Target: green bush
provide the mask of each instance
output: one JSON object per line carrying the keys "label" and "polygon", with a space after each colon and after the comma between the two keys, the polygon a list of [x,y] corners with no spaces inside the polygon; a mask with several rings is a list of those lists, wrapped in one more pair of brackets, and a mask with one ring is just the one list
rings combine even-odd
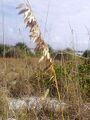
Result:
{"label": "green bush", "polygon": [[5,57],[13,57],[17,58],[20,57],[18,58],[28,56],[33,56],[35,55],[31,52],[30,47],[29,49],[25,43],[18,42],[20,43],[18,43],[14,46],[12,46],[0,44],[0,57],[3,57],[5,54]]}
{"label": "green bush", "polygon": [[82,92],[88,96],[89,98],[90,96],[90,60],[87,60],[83,63],[85,64],[79,65],[79,76],[80,84]]}
{"label": "green bush", "polygon": [[[7,45],[0,44],[0,57],[3,57],[4,54],[6,54],[7,50],[8,51],[10,47],[11,46]],[[4,52],[5,52],[6,53],[4,53]]]}
{"label": "green bush", "polygon": [[[72,70],[74,70],[75,65],[74,64],[69,62],[65,64],[65,66],[57,64],[55,64],[55,69],[58,82],[59,86],[60,89],[60,86],[62,90],[63,88],[63,92],[66,88],[65,89],[66,84],[68,86],[70,86],[71,82],[73,82],[73,84],[77,82],[77,85],[79,80],[79,82],[80,90],[83,97],[83,98],[87,98],[85,96],[90,97],[90,60],[86,60],[85,62],[80,64],[80,66],[78,63],[77,67],[78,73],[76,73],[74,74]],[[69,87],[68,89],[70,89]],[[66,95],[66,92],[65,93]]]}
{"label": "green bush", "polygon": [[90,59],[90,50],[86,50],[83,54],[83,57],[89,57]]}
{"label": "green bush", "polygon": [[34,56],[34,55],[31,51],[29,47],[24,43],[20,42],[18,42],[17,44],[16,42],[15,48],[22,51],[24,55],[25,54],[27,56]]}
{"label": "green bush", "polygon": [[17,48],[13,48],[9,49],[6,53],[5,57],[11,57],[20,58],[24,57],[24,55],[23,51],[18,48],[16,49]]}

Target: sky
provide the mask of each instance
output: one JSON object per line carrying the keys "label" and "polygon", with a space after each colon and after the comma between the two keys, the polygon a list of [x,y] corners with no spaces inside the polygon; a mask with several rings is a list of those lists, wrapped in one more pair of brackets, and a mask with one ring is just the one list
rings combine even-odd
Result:
{"label": "sky", "polygon": [[[73,47],[77,50],[85,50],[90,47],[89,40],[89,36],[88,32],[86,28],[88,28],[89,31],[90,29],[90,0],[29,0],[30,3],[33,11],[36,17],[42,32],[42,34],[44,37],[45,41],[49,44],[55,49],[63,49],[69,47]],[[4,42],[3,41],[3,32],[2,28],[3,22],[2,17],[4,14],[4,37],[5,43],[14,45],[15,43],[20,42],[25,42],[28,46],[33,47],[34,45],[32,41],[28,38],[29,33],[28,29],[25,28],[25,25],[23,21],[23,17],[19,15],[18,16],[18,11],[16,8],[19,4],[25,2],[25,0],[0,0],[0,43]],[[72,28],[74,32],[72,36],[70,27],[71,28]]]}

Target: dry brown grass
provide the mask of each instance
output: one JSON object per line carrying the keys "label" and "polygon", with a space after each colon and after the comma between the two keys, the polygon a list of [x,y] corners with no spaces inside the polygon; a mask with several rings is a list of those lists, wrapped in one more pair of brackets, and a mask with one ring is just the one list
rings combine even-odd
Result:
{"label": "dry brown grass", "polygon": [[[8,111],[8,107],[3,107],[7,105],[7,103],[6,101],[8,97],[11,98],[18,98],[34,96],[43,97],[46,90],[49,88],[49,92],[48,97],[54,98],[58,98],[56,87],[52,80],[50,82],[50,75],[46,72],[45,74],[42,69],[43,69],[44,65],[38,65],[38,58],[16,59],[11,58],[7,59],[2,59],[1,57],[0,62],[0,85],[1,91],[0,93],[1,99],[0,99],[2,107],[0,108],[1,114],[2,115],[5,113],[6,115],[6,112],[4,112],[3,114],[3,109],[6,108],[5,110]],[[75,118],[81,120],[89,120],[89,115],[88,111],[89,109],[83,107],[85,107],[80,93],[79,88],[77,88],[78,84],[77,78],[75,78],[75,75],[72,70],[76,70],[75,67],[75,66],[71,65],[71,68],[73,67],[68,77],[67,71],[68,71],[65,66],[67,65],[69,67],[67,63],[64,62],[63,64],[65,75],[63,78],[58,79],[59,90],[61,94],[61,100],[66,102],[69,106],[70,105],[68,109],[63,114],[59,112],[60,113],[54,113],[49,111],[48,109],[38,114],[33,111],[27,111],[27,109],[17,112],[15,117],[19,116],[20,118],[17,119],[28,120],[29,118],[33,118],[31,119],[36,120],[36,118],[42,118],[42,120],[46,119],[46,120],[50,119],[61,120],[59,119],[68,120],[74,120]],[[56,62],[56,64],[62,64],[60,62]],[[83,110],[83,109],[85,109],[84,113]],[[4,92],[5,91],[7,92]],[[88,108],[88,105],[87,106]]]}

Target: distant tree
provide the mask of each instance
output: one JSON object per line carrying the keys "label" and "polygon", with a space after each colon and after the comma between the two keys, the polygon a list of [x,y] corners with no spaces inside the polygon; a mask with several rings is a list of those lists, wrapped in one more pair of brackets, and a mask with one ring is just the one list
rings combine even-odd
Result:
{"label": "distant tree", "polygon": [[15,47],[18,48],[20,48],[22,50],[28,49],[27,45],[25,43],[19,42],[17,43],[16,43]]}
{"label": "distant tree", "polygon": [[90,59],[90,50],[85,50],[83,54],[83,57],[89,57]]}
{"label": "distant tree", "polygon": [[[0,44],[0,57],[4,57],[3,56],[4,51],[5,53],[5,57],[24,57],[25,55],[28,56],[34,56],[34,55],[28,46],[24,43],[18,42],[18,44],[17,42],[15,46],[6,45]],[[3,50],[5,49],[5,51]]]}
{"label": "distant tree", "polygon": [[24,54],[21,49],[20,49],[13,47],[9,49],[6,54],[6,57],[9,57],[20,58],[24,57]]}
{"label": "distant tree", "polygon": [[4,50],[5,48],[5,55],[6,53],[10,48],[10,47],[11,46],[7,45],[0,44],[0,57],[3,57]]}
{"label": "distant tree", "polygon": [[21,50],[23,53],[29,56],[34,56],[34,55],[30,49],[25,43],[19,42],[17,43],[16,43],[15,47],[16,49],[20,49],[19,52]]}

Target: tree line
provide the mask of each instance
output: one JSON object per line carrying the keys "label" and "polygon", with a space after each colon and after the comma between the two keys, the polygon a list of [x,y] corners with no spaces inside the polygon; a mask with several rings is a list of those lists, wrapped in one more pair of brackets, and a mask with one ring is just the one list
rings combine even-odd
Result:
{"label": "tree line", "polygon": [[[41,53],[39,49],[37,48],[34,49],[34,51],[30,50],[32,49],[28,47],[25,43],[19,42],[14,45],[15,46],[4,44],[6,45],[0,44],[0,57],[4,57],[2,56],[9,57],[13,57],[17,58],[19,57],[32,56],[30,57],[35,56],[37,57],[41,55]],[[67,48],[63,50],[60,50],[56,51],[49,45],[48,45],[51,56],[56,59],[61,59],[62,57],[67,60],[72,58],[72,55],[76,54],[75,53],[71,48]],[[90,58],[90,50],[85,50],[82,54],[83,57]]]}

